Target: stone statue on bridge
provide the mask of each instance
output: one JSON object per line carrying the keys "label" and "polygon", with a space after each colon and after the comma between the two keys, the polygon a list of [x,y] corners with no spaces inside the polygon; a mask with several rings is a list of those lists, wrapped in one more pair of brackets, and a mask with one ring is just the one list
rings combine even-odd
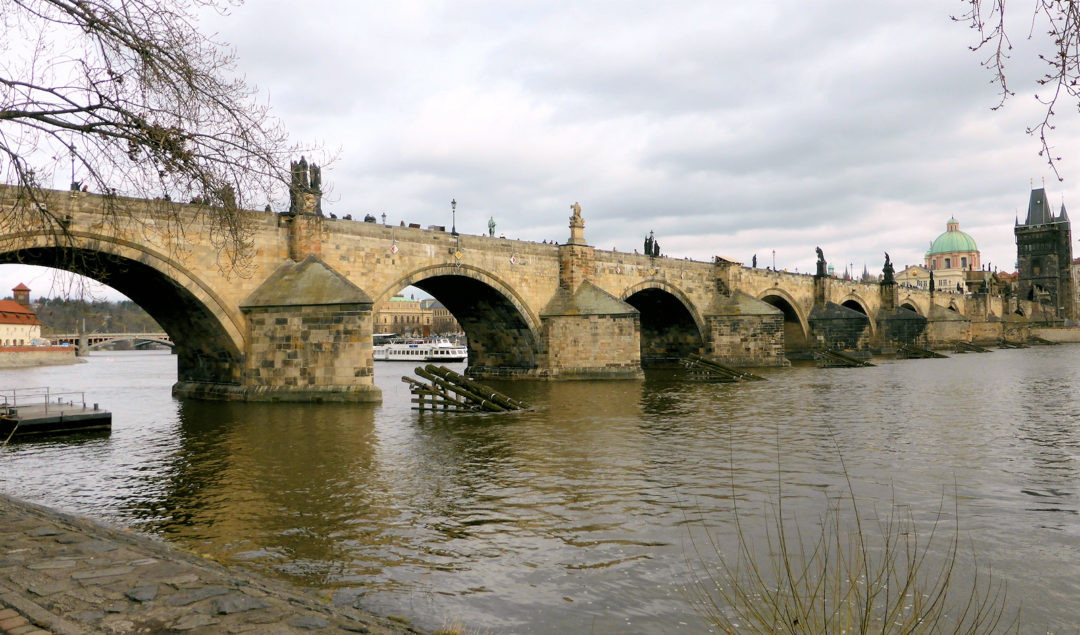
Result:
{"label": "stone statue on bridge", "polygon": [[492,215],[489,219],[488,224],[489,237],[494,237],[496,224]]}
{"label": "stone statue on bridge", "polygon": [[885,263],[883,267],[883,271],[882,284],[895,284],[894,272],[894,268],[888,253],[885,251]]}
{"label": "stone statue on bridge", "polygon": [[826,261],[824,257],[822,249],[820,247],[816,247],[817,260],[816,265],[816,276],[822,278],[826,277],[827,274],[826,269]]}
{"label": "stone statue on bridge", "polygon": [[584,234],[583,235],[584,223],[581,212],[581,207],[577,201],[571,205],[572,214],[569,219],[570,223],[570,238],[567,244],[578,245],[585,245]]}

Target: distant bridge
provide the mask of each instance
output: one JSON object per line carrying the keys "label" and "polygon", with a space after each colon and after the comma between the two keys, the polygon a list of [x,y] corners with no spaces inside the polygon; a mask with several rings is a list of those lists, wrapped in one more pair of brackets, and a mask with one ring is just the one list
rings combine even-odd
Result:
{"label": "distant bridge", "polygon": [[67,334],[54,335],[48,338],[55,344],[68,344],[79,347],[81,338],[85,337],[86,343],[89,348],[98,348],[111,343],[121,341],[133,341],[136,347],[147,344],[159,344],[172,348],[174,344],[168,333],[107,333]]}
{"label": "distant bridge", "polygon": [[[201,205],[49,191],[44,204],[65,230],[0,233],[0,262],[61,266],[105,281],[147,311],[168,334],[88,334],[91,344],[134,335],[176,345],[178,382],[174,394],[207,398],[280,401],[379,401],[372,356],[373,313],[405,286],[414,285],[438,299],[461,324],[469,344],[469,375],[559,379],[643,377],[643,366],[698,355],[736,366],[774,366],[825,348],[866,351],[909,343],[935,347],[954,341],[1022,339],[1029,325],[1046,321],[1046,312],[1031,302],[985,294],[953,294],[754,268],[721,259],[705,262],[597,249],[586,242],[580,206],[572,206],[569,241],[549,244],[324,217],[315,212],[318,193],[307,188],[294,192],[302,203],[291,213],[244,212],[243,223],[251,228],[250,264],[241,272],[230,270],[210,210]],[[22,205],[15,188],[0,185],[0,206]]]}

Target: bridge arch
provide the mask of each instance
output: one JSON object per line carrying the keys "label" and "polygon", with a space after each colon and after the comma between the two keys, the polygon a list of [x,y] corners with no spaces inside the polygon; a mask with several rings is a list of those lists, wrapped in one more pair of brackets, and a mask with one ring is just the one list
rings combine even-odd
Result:
{"label": "bridge arch", "polygon": [[876,335],[877,329],[875,322],[871,317],[869,313],[868,304],[864,299],[854,292],[851,292],[839,303],[843,306],[862,314],[866,317],[869,324],[870,331],[872,335]]}
{"label": "bridge arch", "polygon": [[673,365],[692,354],[701,354],[705,344],[705,323],[696,308],[683,291],[663,280],[647,280],[627,288],[621,295],[620,299],[638,309],[640,315],[641,335],[641,359],[643,367]]}
{"label": "bridge arch", "polygon": [[926,312],[915,299],[910,296],[900,301],[899,308],[905,308],[925,317]]}
{"label": "bridge arch", "polygon": [[171,340],[167,339],[136,334],[124,334],[117,336],[111,337],[95,342],[89,344],[89,348],[92,350],[103,348],[117,342],[131,342],[133,346],[137,348],[144,345],[153,344],[160,345],[171,349],[175,346]]}
{"label": "bridge arch", "polygon": [[539,318],[516,291],[501,278],[475,266],[443,263],[419,268],[397,279],[379,292],[374,303],[376,310],[404,287],[414,286],[430,294],[447,308],[462,327],[468,340],[470,369],[486,367],[490,368],[531,370],[538,367],[542,345],[542,331]]}
{"label": "bridge arch", "polygon": [[65,270],[95,279],[121,292],[145,310],[169,335],[178,356],[178,382],[238,383],[242,380],[244,351],[246,347],[246,329],[243,318],[229,311],[226,304],[208,284],[175,259],[165,254],[134,242],[89,232],[71,231],[69,246],[58,246],[53,236],[36,233],[15,234],[6,238],[0,251],[0,264],[29,264]]}
{"label": "bridge arch", "polygon": [[809,328],[807,319],[800,309],[797,301],[786,291],[777,287],[772,287],[760,293],[758,299],[769,304],[782,311],[784,316],[784,346],[786,351],[797,351],[809,349],[810,345]]}
{"label": "bridge arch", "polygon": [[964,315],[960,309],[956,300],[952,299],[947,307],[947,309],[961,315]]}

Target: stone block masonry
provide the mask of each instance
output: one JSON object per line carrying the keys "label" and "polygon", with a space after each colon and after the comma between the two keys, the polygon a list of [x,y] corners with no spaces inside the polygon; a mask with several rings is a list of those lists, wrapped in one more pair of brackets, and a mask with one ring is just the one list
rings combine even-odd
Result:
{"label": "stone block masonry", "polygon": [[560,378],[603,379],[638,378],[643,376],[640,361],[640,326],[637,316],[611,316],[589,315],[585,316],[552,316],[544,318],[544,335],[549,344],[546,368],[547,376]]}
{"label": "stone block masonry", "polygon": [[327,392],[342,392],[342,401],[359,386],[372,385],[374,372],[371,351],[372,314],[369,305],[315,305],[298,307],[257,307],[248,309],[251,353],[247,357],[244,386],[252,393],[265,393],[268,399],[278,398],[288,400],[326,400],[331,396]]}
{"label": "stone block masonry", "polygon": [[377,616],[359,609],[332,605],[280,581],[262,578],[240,568],[229,568],[181,551],[160,542],[0,495],[0,632],[9,635],[38,635],[43,632],[59,634],[196,632],[201,633],[369,633],[377,635],[400,635],[419,632],[406,624]]}
{"label": "stone block masonry", "polygon": [[45,346],[41,347],[0,347],[0,368],[21,368],[38,366],[74,364],[81,361],[75,356],[75,347],[65,346]]}
{"label": "stone block masonry", "polygon": [[740,367],[755,367],[786,366],[790,364],[784,355],[784,316],[778,312],[770,315],[725,316],[709,317],[710,347],[707,357],[724,364]]}

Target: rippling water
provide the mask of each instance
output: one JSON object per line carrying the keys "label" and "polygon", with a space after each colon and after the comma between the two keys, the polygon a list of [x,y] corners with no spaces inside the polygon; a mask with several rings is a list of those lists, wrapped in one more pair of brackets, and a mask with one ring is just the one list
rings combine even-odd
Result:
{"label": "rippling water", "polygon": [[954,356],[946,360],[879,361],[877,367],[858,369],[793,368],[764,371],[770,381],[744,384],[694,384],[655,374],[645,381],[499,383],[502,390],[538,406],[532,412],[498,415],[414,413],[401,377],[411,365],[380,362],[375,369],[385,398],[382,406],[225,404],[171,399],[176,359],[166,352],[98,353],[77,366],[0,371],[0,388],[43,386],[83,391],[115,413],[112,434],[12,444],[0,456],[0,488],[16,496],[143,530],[226,562],[241,563],[324,591],[335,600],[409,618],[430,629],[452,621],[495,632],[698,632],[703,628],[682,590],[702,560],[692,549],[707,533],[729,552],[736,544],[732,509],[737,504],[745,531],[760,539],[765,522],[760,511],[778,500],[801,527],[814,528],[829,501],[846,494],[845,466],[863,514],[887,512],[894,500],[928,528],[944,501],[946,529],[959,516],[962,555],[972,552],[1007,586],[1010,605],[1022,604],[1024,630],[1071,631],[1080,619],[1080,502],[1080,347],[1063,346]]}

